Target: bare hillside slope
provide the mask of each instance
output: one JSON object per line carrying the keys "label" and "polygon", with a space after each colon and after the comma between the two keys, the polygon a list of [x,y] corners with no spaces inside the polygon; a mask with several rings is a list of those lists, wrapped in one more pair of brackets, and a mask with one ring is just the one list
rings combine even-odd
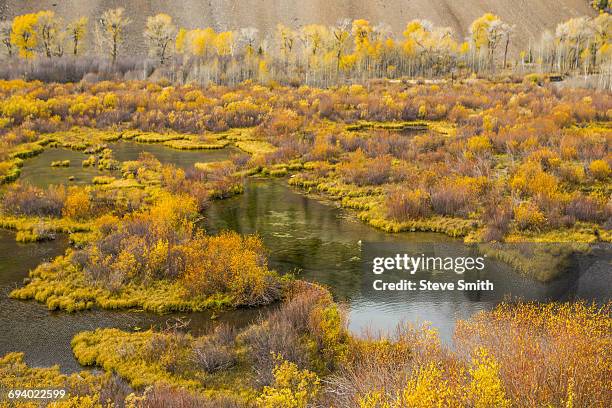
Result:
{"label": "bare hillside slope", "polygon": [[278,22],[295,27],[310,23],[333,24],[338,18],[365,18],[375,23],[384,22],[390,25],[397,34],[401,34],[406,23],[415,18],[429,19],[438,25],[451,26],[460,38],[466,36],[469,25],[476,18],[486,12],[498,14],[506,21],[517,26],[514,48],[527,46],[530,39],[536,40],[544,28],[552,29],[561,21],[581,15],[594,15],[594,10],[589,7],[587,0],[191,0],[187,1],[135,0],[131,1],[99,0],[0,0],[0,16],[10,18],[14,15],[51,8],[68,20],[82,14],[94,19],[107,9],[122,6],[135,22],[130,26],[133,47],[139,48],[142,29],[147,16],[162,12],[172,15],[180,25],[188,28],[210,26],[218,30],[225,30],[252,26],[269,33]]}

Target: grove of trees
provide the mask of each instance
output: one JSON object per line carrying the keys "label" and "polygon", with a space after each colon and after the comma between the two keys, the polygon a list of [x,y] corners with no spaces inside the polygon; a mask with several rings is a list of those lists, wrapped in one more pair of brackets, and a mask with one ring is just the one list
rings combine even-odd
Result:
{"label": "grove of trees", "polygon": [[[527,49],[517,53],[513,44],[515,32],[521,29],[504,22],[499,16],[487,13],[473,21],[469,28],[469,36],[461,40],[450,27],[439,27],[426,20],[409,20],[400,38],[385,23],[375,24],[365,19],[341,19],[332,26],[309,24],[296,28],[279,24],[273,33],[264,34],[250,27],[232,31],[217,31],[210,27],[189,29],[177,26],[170,15],[161,13],[147,19],[142,39],[148,48],[151,69],[162,67],[167,78],[182,82],[219,83],[232,85],[249,79],[263,82],[274,80],[286,83],[301,83],[324,86],[348,80],[363,80],[372,78],[433,77],[512,72],[523,73],[610,73],[612,20],[605,4],[596,18],[579,17],[560,23],[554,31],[544,30],[539,41],[530,43]],[[124,50],[127,37],[127,28],[133,23],[122,8],[106,10],[95,23],[84,17],[66,23],[51,10],[17,16],[11,21],[0,21],[0,43],[4,57],[14,64],[32,64],[36,59],[83,58],[86,52],[89,57],[100,58],[114,65],[129,58]],[[140,39],[132,38],[130,44]]]}

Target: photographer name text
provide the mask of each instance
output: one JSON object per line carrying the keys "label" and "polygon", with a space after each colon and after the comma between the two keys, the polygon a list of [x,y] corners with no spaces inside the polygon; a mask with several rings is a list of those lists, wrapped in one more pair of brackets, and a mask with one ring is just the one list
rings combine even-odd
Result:
{"label": "photographer name text", "polygon": [[460,280],[456,282],[435,282],[428,280],[420,280],[416,281],[403,279],[395,282],[386,282],[380,279],[373,282],[373,289],[379,291],[494,291],[494,284],[489,280],[478,280],[470,282],[464,280]]}

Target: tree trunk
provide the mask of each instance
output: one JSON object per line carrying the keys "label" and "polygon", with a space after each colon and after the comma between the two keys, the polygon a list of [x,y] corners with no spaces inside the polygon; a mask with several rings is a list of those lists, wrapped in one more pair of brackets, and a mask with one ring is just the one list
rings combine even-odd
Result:
{"label": "tree trunk", "polygon": [[506,39],[504,54],[503,67],[505,70],[507,63],[507,58],[508,50],[510,39],[510,35],[508,32]]}

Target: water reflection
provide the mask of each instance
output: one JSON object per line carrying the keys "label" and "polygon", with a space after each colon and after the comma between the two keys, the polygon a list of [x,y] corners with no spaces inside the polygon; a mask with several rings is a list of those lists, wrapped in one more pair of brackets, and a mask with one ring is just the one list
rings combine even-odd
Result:
{"label": "water reflection", "polygon": [[173,164],[184,169],[191,168],[196,162],[210,162],[226,160],[233,154],[239,151],[230,147],[222,149],[194,150],[179,150],[170,148],[160,144],[152,144],[140,143],[129,141],[121,141],[109,144],[109,146],[113,151],[114,159],[121,161],[137,160],[140,154],[144,152],[152,154],[163,163],[169,164]]}
{"label": "water reflection", "polygon": [[[366,328],[388,330],[401,321],[430,321],[446,342],[450,341],[456,320],[468,318],[478,311],[491,308],[508,296],[519,296],[528,300],[560,300],[578,298],[607,300],[612,292],[610,274],[609,247],[603,248],[603,263],[593,254],[577,260],[587,264],[579,268],[583,273],[570,273],[553,282],[545,284],[521,277],[499,262],[482,275],[465,275],[465,280],[490,279],[495,283],[495,292],[398,293],[374,291],[369,283],[372,274],[363,273],[363,248],[369,241],[384,246],[391,252],[419,245],[424,248],[449,246],[441,252],[463,256],[471,250],[459,241],[435,233],[414,233],[388,234],[371,228],[340,208],[313,200],[291,190],[284,180],[251,180],[245,185],[245,194],[226,200],[213,202],[207,212],[206,227],[211,234],[226,229],[260,234],[270,251],[270,265],[281,272],[296,272],[300,277],[327,285],[338,300],[347,302],[350,312],[350,329],[357,334]],[[63,239],[37,244],[17,244],[11,232],[0,230],[0,355],[13,351],[25,351],[27,363],[36,366],[60,365],[63,371],[69,372],[81,369],[71,353],[70,341],[76,333],[101,327],[114,327],[126,330],[151,327],[164,328],[169,318],[181,317],[192,321],[186,329],[198,334],[206,332],[219,321],[242,327],[271,309],[243,309],[224,313],[212,321],[210,312],[161,316],[141,312],[94,311],[71,314],[50,312],[45,306],[33,301],[23,302],[6,297],[11,288],[22,284],[30,268],[63,252],[67,242]],[[444,280],[447,276],[431,274],[417,279]]]}
{"label": "water reflection", "polygon": [[[110,174],[120,176],[119,172],[100,171],[94,167],[83,167],[81,162],[90,156],[79,151],[61,148],[47,148],[41,154],[25,160],[19,180],[43,188],[51,184],[86,184],[91,183],[93,177]],[[114,158],[120,161],[137,160],[141,153],[146,152],[152,154],[163,163],[173,164],[184,169],[191,168],[196,162],[212,162],[226,160],[239,151],[235,148],[231,148],[204,150],[177,150],[158,144],[147,144],[128,141],[121,141],[108,145],[113,151]],[[70,167],[51,167],[52,161],[63,161],[70,160]]]}
{"label": "water reflection", "polygon": [[[437,248],[438,253],[454,256],[466,256],[472,250],[460,242],[440,234],[426,233],[388,234],[374,229],[357,220],[343,209],[313,200],[291,190],[284,181],[253,180],[247,183],[244,194],[228,200],[214,202],[207,213],[207,230],[212,233],[225,229],[231,229],[243,233],[258,233],[270,250],[270,265],[282,272],[299,271],[300,277],[326,284],[337,299],[347,302],[350,310],[350,329],[357,334],[366,329],[381,330],[393,329],[400,321],[422,322],[429,321],[437,328],[445,341],[450,341],[456,320],[467,318],[481,310],[488,309],[505,299],[519,297],[525,300],[565,300],[569,298],[604,299],[610,295],[609,277],[600,284],[587,282],[601,282],[601,275],[610,272],[609,263],[600,263],[585,274],[571,273],[546,285],[521,276],[502,263],[489,261],[486,272],[480,274],[466,273],[463,279],[470,281],[489,279],[494,282],[494,292],[468,291],[406,293],[372,290],[370,273],[363,273],[362,248],[368,242],[378,243],[380,256],[384,256],[384,250],[393,253],[405,251],[420,253],[425,248]],[[450,279],[447,274],[429,274],[415,278],[442,282]],[[606,270],[597,272],[597,267]]]}
{"label": "water reflection", "polygon": [[[93,177],[104,174],[108,174],[91,167],[83,167],[81,162],[89,157],[81,152],[68,149],[58,148],[47,148],[40,154],[34,157],[25,160],[19,180],[33,185],[38,187],[45,188],[51,184],[85,184],[90,183]],[[70,160],[70,167],[51,167],[52,161],[62,161],[65,160]],[[75,179],[69,180],[71,176]]]}

